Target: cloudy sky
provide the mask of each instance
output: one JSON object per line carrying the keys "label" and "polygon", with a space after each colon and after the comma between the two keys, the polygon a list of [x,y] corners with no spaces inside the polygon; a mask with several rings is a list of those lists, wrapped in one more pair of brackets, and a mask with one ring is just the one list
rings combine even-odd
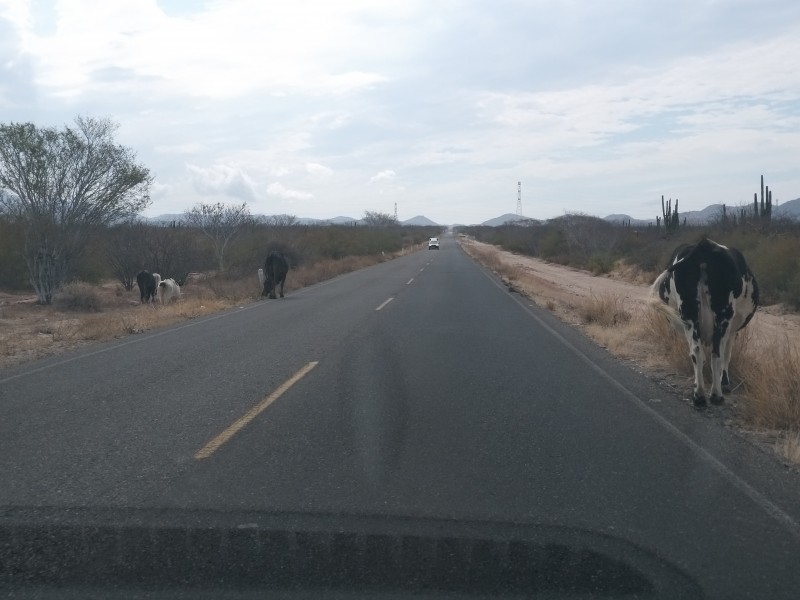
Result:
{"label": "cloudy sky", "polygon": [[682,212],[721,202],[736,205],[752,200],[762,172],[778,203],[800,197],[800,3],[795,0],[325,0],[0,0],[0,120],[61,127],[80,115],[111,118],[120,124],[117,141],[132,148],[155,176],[148,216],[184,211],[199,202],[247,202],[253,214],[287,213],[302,217],[362,216],[365,210],[393,213],[396,202],[400,220],[422,214],[440,223],[477,223],[516,210],[518,180],[522,182],[523,214],[542,220],[575,211],[598,216],[621,213],[648,219],[660,213],[660,196],[679,199]]}

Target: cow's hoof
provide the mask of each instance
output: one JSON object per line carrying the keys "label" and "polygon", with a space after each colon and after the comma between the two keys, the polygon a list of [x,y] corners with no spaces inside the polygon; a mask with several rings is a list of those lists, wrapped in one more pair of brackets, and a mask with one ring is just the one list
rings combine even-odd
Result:
{"label": "cow's hoof", "polygon": [[705,409],[707,405],[705,396],[696,394],[693,398],[693,404],[694,408],[700,410]]}
{"label": "cow's hoof", "polygon": [[711,395],[710,402],[714,405],[721,405],[725,402],[724,396],[713,394]]}
{"label": "cow's hoof", "polygon": [[721,388],[724,393],[729,393],[731,390],[730,379],[728,375],[727,371],[723,371],[721,379]]}

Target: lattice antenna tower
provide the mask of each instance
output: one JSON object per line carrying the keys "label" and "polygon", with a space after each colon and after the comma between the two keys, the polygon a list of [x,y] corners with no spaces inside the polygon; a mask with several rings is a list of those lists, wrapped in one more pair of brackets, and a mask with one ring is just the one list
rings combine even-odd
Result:
{"label": "lattice antenna tower", "polygon": [[397,203],[395,201],[394,206],[394,220],[397,221],[398,219]]}
{"label": "lattice antenna tower", "polygon": [[518,181],[518,194],[516,211],[516,215],[518,216],[522,216],[522,206],[521,187],[521,183],[522,182]]}

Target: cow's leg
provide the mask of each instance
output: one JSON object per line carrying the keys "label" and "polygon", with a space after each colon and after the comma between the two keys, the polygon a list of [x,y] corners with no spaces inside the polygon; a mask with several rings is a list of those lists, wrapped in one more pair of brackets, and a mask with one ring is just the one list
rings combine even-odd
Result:
{"label": "cow's leg", "polygon": [[706,401],[703,377],[704,357],[704,349],[700,339],[699,325],[694,323],[685,324],[685,333],[690,349],[690,356],[693,364],[694,372],[694,380],[693,401],[694,407],[701,408],[706,406]]}
{"label": "cow's leg", "polygon": [[730,330],[723,340],[723,345],[721,349],[723,362],[722,369],[721,388],[724,393],[731,391],[730,384],[729,369],[734,341],[736,337],[736,333]]}
{"label": "cow's leg", "polygon": [[712,387],[710,400],[712,404],[721,404],[725,401],[722,388],[723,380],[723,374],[727,380],[728,361],[730,357],[730,347],[731,345],[729,323],[728,319],[721,319],[715,325],[712,343],[711,368],[712,374]]}
{"label": "cow's leg", "polygon": [[283,289],[284,285],[284,281],[282,278],[280,285],[280,297],[282,298],[284,297],[284,293]]}

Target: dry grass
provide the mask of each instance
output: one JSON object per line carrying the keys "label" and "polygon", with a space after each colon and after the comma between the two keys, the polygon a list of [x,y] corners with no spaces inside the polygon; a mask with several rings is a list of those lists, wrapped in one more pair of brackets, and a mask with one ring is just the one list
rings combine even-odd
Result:
{"label": "dry grass", "polygon": [[794,432],[790,432],[776,443],[776,451],[781,457],[790,463],[800,465],[800,433]]}
{"label": "dry grass", "polygon": [[386,257],[380,256],[351,256],[340,259],[324,259],[310,265],[303,265],[292,271],[292,277],[287,282],[286,290],[291,291],[329,279],[336,277],[345,273],[365,268],[383,261]]}
{"label": "dry grass", "polygon": [[95,286],[80,281],[76,281],[67,284],[60,288],[54,298],[54,304],[62,309],[77,312],[98,312],[103,309],[104,299],[102,291]]}
{"label": "dry grass", "polygon": [[526,281],[526,272],[521,266],[503,261],[493,249],[475,245],[461,245],[467,252],[467,253],[501,277],[504,283],[516,291],[520,291],[512,284]]}
{"label": "dry grass", "polygon": [[740,362],[738,369],[744,381],[746,396],[740,407],[741,414],[744,421],[757,428],[788,430],[800,433],[800,342],[786,335],[773,341],[773,347],[765,351],[744,350],[746,354]]}
{"label": "dry grass", "polygon": [[647,306],[643,310],[638,321],[640,336],[648,340],[650,344],[655,346],[652,352],[653,356],[660,357],[660,367],[665,368],[682,375],[691,375],[693,371],[689,357],[688,344],[684,333],[676,328],[665,316],[662,312],[651,306]]}
{"label": "dry grass", "polygon": [[476,259],[482,264],[488,268],[496,272],[502,268],[503,264],[498,255],[497,251],[492,248],[484,246],[480,246],[472,244],[462,244],[462,246],[469,255]]}
{"label": "dry grass", "polygon": [[[50,307],[37,305],[33,296],[0,294],[0,369],[58,353],[90,343],[109,340],[139,333],[210,314],[235,306],[240,306],[260,299],[261,289],[254,269],[252,276],[235,279],[216,277],[196,278],[182,288],[182,295],[178,301],[163,306],[141,305],[137,288],[128,293],[118,284],[111,282],[98,286],[75,282],[63,287]],[[328,260],[291,270],[285,286],[285,293],[355,270],[390,259],[389,255],[347,257],[340,260]]]}
{"label": "dry grass", "polygon": [[584,324],[594,324],[604,327],[614,327],[631,321],[632,315],[625,305],[624,299],[620,294],[606,293],[600,294],[592,294],[589,299],[580,302],[577,308],[577,312]]}

